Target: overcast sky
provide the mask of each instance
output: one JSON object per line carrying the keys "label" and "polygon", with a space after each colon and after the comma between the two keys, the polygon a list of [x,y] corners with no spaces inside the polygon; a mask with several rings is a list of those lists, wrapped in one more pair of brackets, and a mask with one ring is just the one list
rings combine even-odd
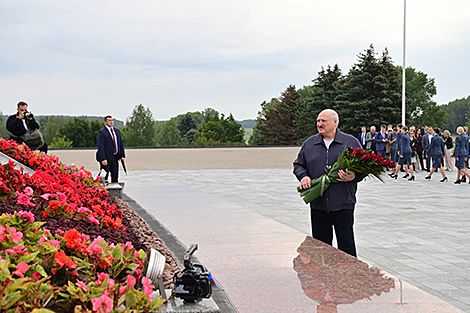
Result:
{"label": "overcast sky", "polygon": [[[140,103],[151,109],[155,119],[164,120],[188,111],[199,111],[211,107],[225,114],[232,113],[237,120],[256,118],[262,102],[278,96],[290,83],[299,88],[310,84],[322,66],[338,64],[345,74],[357,60],[357,55],[373,44],[380,54],[386,47],[395,64],[402,65],[403,17],[403,0],[192,0],[169,1],[153,0],[124,1],[120,0],[40,1],[0,1],[0,110],[5,114],[14,114],[18,100],[28,101],[30,110],[36,114],[91,115],[112,115],[124,121],[131,113],[133,108]],[[470,95],[470,0],[407,0],[407,64],[435,79],[438,93],[434,100],[441,104]]]}

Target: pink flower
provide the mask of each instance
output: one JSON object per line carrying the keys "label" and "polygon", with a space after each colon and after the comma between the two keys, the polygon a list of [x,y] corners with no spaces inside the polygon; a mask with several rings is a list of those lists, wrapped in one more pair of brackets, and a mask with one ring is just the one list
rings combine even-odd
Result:
{"label": "pink flower", "polygon": [[47,242],[49,243],[54,247],[60,248],[60,241],[56,240],[48,240]]}
{"label": "pink flower", "polygon": [[28,188],[27,186],[24,190],[24,193],[28,196],[32,196],[33,194],[34,193],[32,188],[28,186]]}
{"label": "pink flower", "polygon": [[93,306],[93,311],[100,313],[110,313],[113,308],[113,300],[106,295],[103,295],[103,296],[91,299]]}
{"label": "pink flower", "polygon": [[46,194],[39,196],[42,198],[46,200],[48,200],[52,197],[54,197],[57,195],[55,194],[46,193]]}
{"label": "pink flower", "polygon": [[5,252],[9,254],[16,254],[14,253],[21,255],[26,254],[28,252],[22,244],[18,244],[20,245],[13,247],[13,249],[6,249]]}
{"label": "pink flower", "polygon": [[17,192],[17,204],[31,206],[35,206],[35,204],[31,202],[29,196],[25,194]]}
{"label": "pink flower", "polygon": [[63,193],[58,193],[59,198],[58,200],[62,202],[66,202],[66,198],[67,198],[65,194]]}
{"label": "pink flower", "polygon": [[134,248],[133,244],[131,242],[127,241],[125,245],[125,247],[126,251]]}
{"label": "pink flower", "polygon": [[79,169],[81,170],[77,173],[79,173],[79,177],[82,179],[85,179],[87,176],[86,172],[82,169]]}
{"label": "pink flower", "polygon": [[153,291],[154,286],[152,285],[151,284],[151,280],[146,277],[144,277],[143,276],[142,281],[144,288],[143,292],[147,295],[150,301],[152,301],[152,298],[150,296]]}
{"label": "pink flower", "polygon": [[88,287],[86,285],[83,281],[77,280],[76,285],[81,289],[86,292],[88,291]]}
{"label": "pink flower", "polygon": [[110,289],[114,289],[115,285],[115,281],[113,279],[109,278],[108,280],[107,287]]}
{"label": "pink flower", "polygon": [[119,287],[119,295],[121,296],[126,292],[128,287],[125,285],[121,285],[123,286]]}
{"label": "pink flower", "polygon": [[98,280],[96,282],[100,287],[101,285],[108,276],[108,274],[101,272],[97,274],[98,278]]}
{"label": "pink flower", "polygon": [[85,213],[90,212],[92,211],[85,207],[80,207],[78,210],[79,213]]}
{"label": "pink flower", "polygon": [[127,278],[127,285],[128,285],[130,289],[134,288],[136,282],[136,278],[130,275],[128,275]]}
{"label": "pink flower", "polygon": [[99,221],[94,217],[92,216],[87,217],[89,218],[89,221],[97,225],[99,225]]}
{"label": "pink flower", "polygon": [[23,233],[16,231],[16,229],[15,228],[11,228],[10,233],[10,238],[17,244],[19,244],[20,241],[23,236]]}
{"label": "pink flower", "polygon": [[24,278],[24,273],[26,273],[29,269],[29,265],[23,261],[24,262],[21,262],[17,265],[16,270],[11,274]]}
{"label": "pink flower", "polygon": [[35,219],[34,216],[34,214],[28,211],[19,211],[18,214],[20,216],[24,216],[29,221],[27,222],[33,223]]}

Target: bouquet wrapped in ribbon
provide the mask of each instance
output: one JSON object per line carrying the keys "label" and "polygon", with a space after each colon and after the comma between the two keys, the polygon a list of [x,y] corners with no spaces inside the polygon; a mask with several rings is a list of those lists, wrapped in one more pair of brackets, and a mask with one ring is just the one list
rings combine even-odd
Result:
{"label": "bouquet wrapped in ribbon", "polygon": [[338,183],[339,173],[340,169],[346,172],[352,171],[357,175],[362,175],[366,176],[371,174],[382,181],[381,175],[384,167],[390,168],[394,167],[396,162],[383,158],[380,154],[376,154],[368,150],[350,148],[346,148],[333,165],[326,169],[327,173],[311,181],[311,187],[308,189],[301,189],[298,186],[297,189],[306,204],[323,195],[324,191],[328,188],[331,183]]}

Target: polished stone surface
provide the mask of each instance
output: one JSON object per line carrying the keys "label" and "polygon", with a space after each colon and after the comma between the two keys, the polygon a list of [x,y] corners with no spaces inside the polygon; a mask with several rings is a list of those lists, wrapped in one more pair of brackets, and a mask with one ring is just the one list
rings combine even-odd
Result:
{"label": "polished stone surface", "polygon": [[[411,185],[403,181],[383,184],[370,180],[362,183],[358,195],[361,205],[356,212],[356,230],[359,258],[388,271],[397,263],[401,266],[405,255],[409,255],[408,267],[401,273],[399,267],[395,267],[394,277],[389,274],[379,275],[376,270],[370,270],[368,265],[353,266],[352,274],[359,276],[357,269],[364,268],[366,275],[375,275],[374,288],[362,292],[366,299],[359,298],[355,292],[350,297],[357,299],[351,303],[338,303],[330,286],[321,289],[320,298],[311,299],[308,295],[313,295],[306,274],[299,275],[294,266],[303,262],[297,251],[310,231],[308,210],[294,191],[297,183],[289,170],[215,170],[211,171],[164,171],[130,172],[126,180],[126,193],[144,207],[172,232],[186,247],[195,242],[199,245],[198,258],[214,275],[221,283],[240,312],[340,312],[462,312],[457,306],[467,311],[466,295],[447,297],[440,292],[445,285],[434,285],[425,292],[415,287],[420,281],[423,286],[437,276],[441,282],[456,277],[461,281],[460,287],[448,284],[452,290],[466,290],[468,286],[468,263],[461,263],[461,271],[447,277],[440,275],[448,263],[438,262],[435,250],[444,249],[462,255],[454,261],[467,262],[468,250],[450,248],[456,243],[446,242],[446,236],[442,236],[441,246],[431,246],[439,233],[430,234],[425,230],[429,227],[438,230],[437,226],[427,226],[424,218],[417,219],[407,212],[408,220],[402,218],[403,207],[376,197],[380,190],[393,194],[400,191],[406,206],[420,211],[422,199],[427,194],[422,182]],[[342,284],[350,281],[344,279],[342,275],[350,275],[348,268],[339,267],[340,273],[336,281]],[[425,214],[437,222],[440,211],[434,210],[430,204],[431,211]],[[425,187],[441,188],[450,187],[431,181]],[[424,275],[422,280],[418,279],[409,284],[407,278],[417,274]],[[417,188],[410,198],[405,195],[410,186]],[[416,239],[426,235],[431,238],[429,243]],[[440,225],[444,224],[448,215],[440,218]],[[459,231],[448,227],[448,232],[454,234]],[[389,292],[384,292],[390,285],[394,285]],[[362,280],[361,289],[366,284]]]}

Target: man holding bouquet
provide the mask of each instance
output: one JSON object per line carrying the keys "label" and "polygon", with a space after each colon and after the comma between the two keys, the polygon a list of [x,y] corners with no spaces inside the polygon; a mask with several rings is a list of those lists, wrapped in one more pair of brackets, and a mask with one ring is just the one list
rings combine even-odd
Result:
{"label": "man holding bouquet", "polygon": [[[366,176],[361,174],[356,175],[353,171],[340,169],[337,173],[336,182],[321,190],[321,195],[310,202],[312,231],[313,237],[332,246],[333,233],[334,229],[339,249],[353,256],[357,257],[353,230],[354,216],[354,211],[356,200],[357,183]],[[319,114],[317,120],[317,128],[319,133],[308,138],[304,143],[294,163],[294,174],[300,182],[300,189],[305,190],[311,187],[313,179],[328,177],[325,175],[343,152],[345,147],[357,149],[363,148],[356,137],[343,133],[338,129],[339,119],[338,115],[334,110],[326,109]]]}

